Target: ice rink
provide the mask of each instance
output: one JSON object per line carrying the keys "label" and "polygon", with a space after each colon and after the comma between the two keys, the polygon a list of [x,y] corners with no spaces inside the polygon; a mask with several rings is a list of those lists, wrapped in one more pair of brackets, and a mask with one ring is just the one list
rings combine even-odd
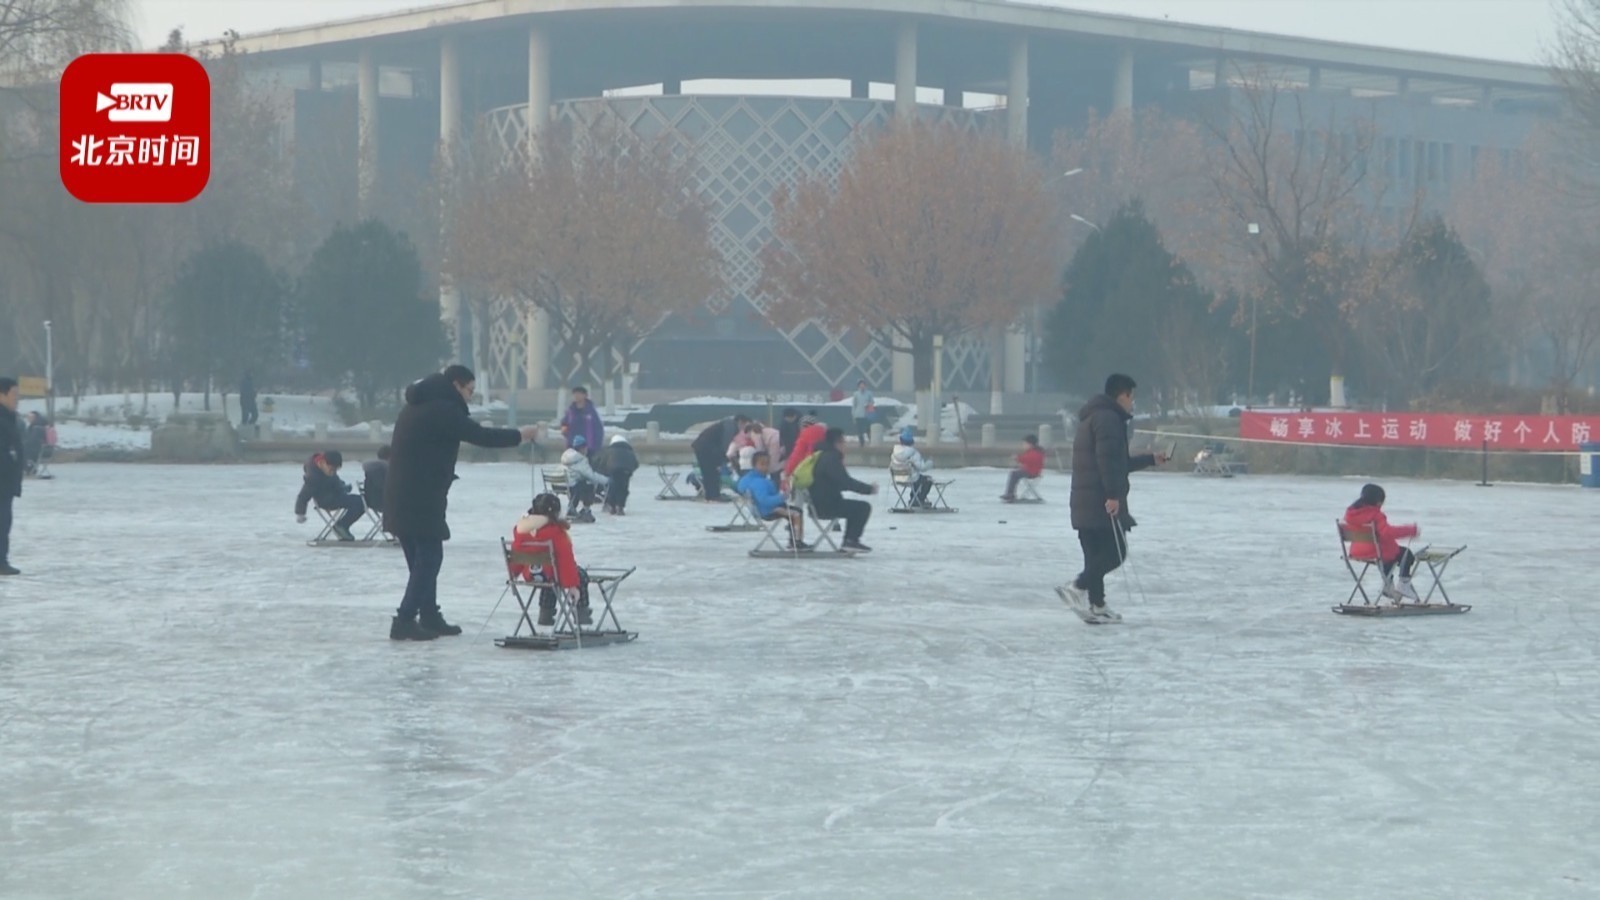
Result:
{"label": "ice rink", "polygon": [[618,597],[619,616],[642,636],[632,645],[553,653],[496,649],[515,618],[509,598],[480,633],[502,587],[498,546],[531,494],[526,465],[463,465],[454,491],[441,604],[467,633],[428,644],[390,643],[387,628],[406,576],[398,550],[309,549],[292,515],[298,467],[58,466],[55,482],[26,484],[12,554],[25,576],[0,582],[0,890],[4,898],[935,898],[1527,898],[1600,896],[1600,490],[1386,481],[1394,521],[1421,520],[1427,539],[1470,546],[1453,568],[1452,595],[1476,609],[1459,617],[1353,621],[1328,611],[1349,592],[1331,522],[1357,494],[1361,480],[1136,475],[1131,574],[1110,579],[1123,626],[1087,628],[1061,606],[1050,589],[1076,571],[1080,557],[1067,521],[1067,476],[1046,475],[1042,507],[1002,506],[999,470],[954,471],[956,516],[890,516],[882,495],[866,535],[871,557],[799,563],[748,559],[754,536],[707,534],[727,509],[657,501],[653,467],[638,473],[630,515],[575,530],[580,563],[639,566]]}

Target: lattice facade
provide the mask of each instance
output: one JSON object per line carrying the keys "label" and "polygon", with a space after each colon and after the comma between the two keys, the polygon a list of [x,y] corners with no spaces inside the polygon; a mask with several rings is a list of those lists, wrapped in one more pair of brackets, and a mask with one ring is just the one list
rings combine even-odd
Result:
{"label": "lattice facade", "polygon": [[[793,186],[803,179],[836,176],[847,158],[853,136],[863,129],[886,125],[893,116],[893,104],[869,100],[743,96],[652,96],[566,101],[556,106],[556,119],[581,127],[604,118],[621,123],[643,137],[673,136],[695,161],[698,186],[713,208],[713,238],[724,260],[727,291],[708,300],[699,331],[757,343],[777,334],[799,365],[774,364],[773,371],[786,368],[808,383],[774,384],[755,367],[747,367],[749,384],[719,384],[726,388],[787,388],[820,389],[851,385],[860,378],[883,388],[891,385],[891,354],[859,333],[835,332],[815,322],[780,330],[767,321],[765,300],[754,290],[760,277],[759,252],[771,238],[772,195],[781,186]],[[490,359],[495,384],[524,386],[523,373],[525,322],[513,314],[501,314],[491,329]],[[947,388],[959,391],[989,388],[989,347],[979,336],[947,342],[943,369]],[[505,155],[518,157],[526,152],[527,106],[517,105],[487,112],[487,125]],[[673,345],[683,343],[685,355],[699,352],[681,339],[683,330],[668,327],[642,339],[633,357],[648,356],[652,348],[676,356]],[[925,120],[950,122],[973,128],[982,127],[978,114],[957,108],[924,106],[918,112]],[[556,361],[566,358],[558,346],[551,346],[551,384],[566,374],[554,371]]]}

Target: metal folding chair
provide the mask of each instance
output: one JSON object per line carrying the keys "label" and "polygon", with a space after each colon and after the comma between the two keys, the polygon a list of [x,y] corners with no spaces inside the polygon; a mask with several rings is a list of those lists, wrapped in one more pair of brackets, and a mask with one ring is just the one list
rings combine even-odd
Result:
{"label": "metal folding chair", "polygon": [[[1375,525],[1351,526],[1341,520],[1336,520],[1342,559],[1355,585],[1344,603],[1331,608],[1336,614],[1370,616],[1404,616],[1468,612],[1472,606],[1452,603],[1443,587],[1442,576],[1450,561],[1466,547],[1435,550],[1428,546],[1414,553],[1417,562],[1427,567],[1434,582],[1420,601],[1410,602],[1398,597],[1385,604],[1382,590],[1388,584],[1381,560],[1376,557],[1354,556],[1350,553],[1351,544],[1364,543],[1376,548],[1380,546]],[[1367,576],[1374,572],[1377,580],[1376,596],[1368,591]],[[1436,590],[1444,598],[1444,603],[1430,602]],[[1361,604],[1353,603],[1358,594],[1362,600]]]}
{"label": "metal folding chair", "polygon": [[842,530],[842,524],[838,519],[821,517],[811,499],[809,490],[796,490],[791,499],[791,505],[799,506],[810,523],[814,537],[813,544],[817,555],[826,555],[823,550],[823,544],[835,555],[854,555],[855,551],[843,549],[833,537],[834,533]]}
{"label": "metal folding chair", "polygon": [[321,519],[323,524],[321,529],[315,538],[307,542],[310,547],[364,547],[383,546],[398,547],[398,542],[391,537],[383,533],[381,516],[367,506],[360,521],[366,523],[367,529],[358,535],[356,531],[352,531],[353,541],[341,541],[334,536],[334,527],[343,514],[343,510],[328,511],[313,503],[312,507]]}
{"label": "metal folding chair", "polygon": [[657,471],[664,485],[655,497],[659,500],[669,500],[688,501],[701,499],[703,495],[697,489],[695,495],[688,495],[678,490],[677,483],[683,473],[668,470],[664,464],[657,464]]}
{"label": "metal folding chair", "polygon": [[569,497],[571,486],[571,477],[566,467],[559,465],[541,467],[540,472],[541,478],[544,485],[544,492],[552,493],[564,499]]}
{"label": "metal folding chair", "polygon": [[[501,543],[506,565],[506,586],[495,606],[496,611],[508,592],[517,600],[520,611],[518,622],[512,634],[494,641],[498,647],[554,650],[633,641],[639,634],[624,630],[617,619],[613,604],[617,588],[635,569],[589,569],[587,573],[591,604],[596,593],[600,596],[601,610],[592,627],[586,628],[579,624],[576,606],[562,589],[544,577],[544,569],[554,567],[554,549],[548,542],[542,542],[524,550],[516,550],[502,537]],[[534,612],[540,595],[543,590],[552,590],[556,599],[555,623],[550,633],[541,635],[536,629]],[[531,575],[526,579],[520,577],[517,570],[525,566]]]}
{"label": "metal folding chair", "polygon": [[1045,502],[1038,492],[1036,487],[1039,477],[1025,478],[1019,482],[1019,496],[1011,503],[1022,504],[1041,504]]}
{"label": "metal folding chair", "polygon": [[953,479],[942,481],[930,479],[931,486],[927,500],[920,504],[915,502],[917,484],[920,477],[908,463],[891,462],[890,467],[891,482],[896,494],[896,501],[889,511],[893,513],[953,513],[957,510],[949,506],[944,496],[945,489],[953,483]]}
{"label": "metal folding chair", "polygon": [[763,531],[766,527],[759,520],[756,506],[749,494],[742,493],[732,502],[733,514],[728,524],[719,526],[707,526],[707,531],[715,533],[745,533]]}
{"label": "metal folding chair", "polygon": [[[754,549],[748,552],[750,557],[761,559],[827,559],[853,556],[854,552],[824,552],[816,548],[800,551],[792,546],[787,515],[776,514],[771,517],[760,519],[763,536]],[[755,516],[754,499],[744,494],[742,501],[748,504]],[[825,542],[837,549],[828,533],[823,532],[824,536],[817,541]],[[801,508],[801,502],[793,497],[787,505],[794,508]],[[808,514],[802,510],[803,518]]]}

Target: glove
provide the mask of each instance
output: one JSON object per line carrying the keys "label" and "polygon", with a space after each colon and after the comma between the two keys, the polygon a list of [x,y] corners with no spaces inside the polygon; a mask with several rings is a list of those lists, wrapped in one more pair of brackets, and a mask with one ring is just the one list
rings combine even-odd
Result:
{"label": "glove", "polygon": [[304,514],[296,514],[296,520],[298,524],[304,524],[307,520],[307,516]]}

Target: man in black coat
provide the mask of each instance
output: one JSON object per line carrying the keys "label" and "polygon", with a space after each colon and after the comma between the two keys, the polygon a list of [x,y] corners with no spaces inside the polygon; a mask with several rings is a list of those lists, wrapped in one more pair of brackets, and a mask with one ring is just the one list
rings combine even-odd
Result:
{"label": "man in black coat", "polygon": [[462,629],[445,621],[437,603],[437,578],[442,564],[444,543],[451,536],[446,520],[447,495],[453,481],[461,442],[483,447],[509,448],[537,438],[538,428],[531,426],[515,429],[486,428],[471,418],[467,402],[474,392],[475,376],[464,366],[455,365],[411,384],[405,391],[406,404],[397,419],[391,445],[390,465],[384,497],[384,530],[396,537],[403,549],[410,574],[405,594],[393,620],[390,637],[396,640],[430,640],[440,635],[459,635]]}
{"label": "man in black coat", "polygon": [[721,488],[721,468],[727,457],[727,448],[735,436],[746,427],[749,421],[748,417],[741,414],[730,418],[726,418],[704,429],[691,444],[701,474],[703,494],[706,500],[720,502],[723,498]]}
{"label": "man in black coat", "polygon": [[631,478],[640,466],[636,453],[623,435],[613,435],[606,449],[597,454],[594,466],[597,472],[608,477],[609,481],[605,494],[605,509],[616,515],[625,515],[625,509],[630,490]]}
{"label": "man in black coat", "polygon": [[847,441],[844,429],[835,427],[828,429],[814,466],[814,476],[810,492],[812,505],[821,519],[845,519],[845,529],[842,549],[869,553],[871,549],[860,541],[872,510],[868,502],[843,498],[845,491],[869,495],[877,493],[877,487],[856,480],[848,474],[844,464],[843,454]]}
{"label": "man in black coat", "polygon": [[0,576],[13,576],[21,573],[9,563],[9,539],[13,518],[13,502],[21,493],[25,465],[20,426],[16,412],[19,396],[18,382],[13,378],[0,376]]}
{"label": "man in black coat", "polygon": [[782,459],[770,460],[775,470],[781,462],[785,461],[793,454],[795,446],[802,428],[799,411],[793,408],[787,408],[782,412],[779,428]]}
{"label": "man in black coat", "polygon": [[241,415],[241,427],[256,424],[259,419],[259,412],[257,404],[257,390],[253,379],[253,375],[249,370],[243,374],[239,387],[239,396]]}
{"label": "man in black coat", "polygon": [[1105,605],[1105,576],[1120,566],[1127,553],[1126,532],[1136,524],[1128,508],[1129,474],[1167,461],[1163,454],[1131,455],[1128,424],[1132,418],[1133,394],[1137,384],[1128,375],[1114,374],[1107,379],[1104,393],[1091,398],[1078,414],[1078,426],[1074,441],[1070,502],[1072,527],[1077,531],[1084,558],[1084,569],[1071,584],[1056,588],[1059,597],[1081,614],[1106,621],[1119,621],[1121,617]]}

